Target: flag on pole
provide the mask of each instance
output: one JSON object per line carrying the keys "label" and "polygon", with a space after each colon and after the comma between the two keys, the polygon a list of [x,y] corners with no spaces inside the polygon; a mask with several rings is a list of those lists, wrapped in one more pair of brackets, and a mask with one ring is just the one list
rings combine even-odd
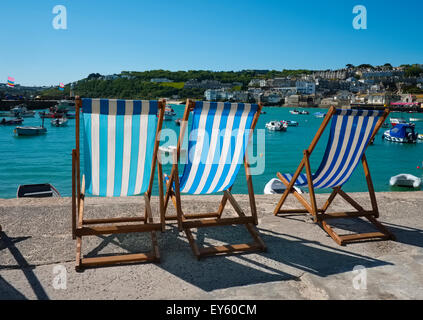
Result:
{"label": "flag on pole", "polygon": [[15,79],[12,77],[8,77],[7,86],[10,87],[14,87],[15,85]]}
{"label": "flag on pole", "polygon": [[62,83],[59,84],[59,89],[60,91],[64,91],[64,89],[65,85]]}

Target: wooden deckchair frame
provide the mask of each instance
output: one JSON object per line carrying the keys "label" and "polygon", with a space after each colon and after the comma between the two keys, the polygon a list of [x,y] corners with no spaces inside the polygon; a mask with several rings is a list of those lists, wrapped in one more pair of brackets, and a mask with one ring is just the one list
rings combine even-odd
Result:
{"label": "wooden deckchair frame", "polygon": [[[152,211],[150,202],[160,139],[160,134],[162,127],[166,102],[162,100],[158,102],[158,108],[159,112],[157,128],[155,136],[155,142],[148,191],[144,193],[145,209],[144,216],[134,217],[122,217],[102,219],[84,219],[84,212],[85,184],[85,176],[82,177],[82,185],[80,178],[80,110],[82,106],[82,100],[77,96],[75,100],[76,120],[76,149],[72,149],[72,235],[74,240],[76,240],[76,263],[75,267],[78,272],[85,268],[116,264],[125,264],[143,262],[160,262],[160,257],[157,240],[156,231],[165,231],[165,222],[162,218],[160,223],[154,223],[152,215]],[[150,232],[152,240],[152,251],[148,253],[128,254],[87,258],[83,258],[82,253],[82,236],[90,236],[129,233],[135,233],[138,232]],[[159,179],[159,187],[164,183]],[[163,218],[163,213],[159,215]]]}
{"label": "wooden deckchair frame", "polygon": [[[173,163],[171,172],[166,185],[166,195],[164,196],[161,188],[160,201],[164,220],[177,220],[179,231],[184,231],[194,254],[199,259],[208,256],[245,252],[258,251],[265,251],[266,247],[255,227],[258,223],[257,213],[249,161],[246,153],[244,159],[244,164],[246,175],[251,212],[251,216],[247,216],[233,196],[231,192],[232,187],[225,191],[219,205],[217,212],[185,214],[182,209],[178,168],[178,164],[180,159],[181,148],[190,113],[195,108],[195,101],[187,100],[186,106],[180,129],[180,133],[177,146],[173,151],[172,156]],[[255,241],[251,244],[242,244],[205,247],[199,247],[193,237],[191,229],[198,228],[225,226],[229,225],[244,225]],[[228,200],[239,217],[233,218],[222,218],[223,212]],[[176,209],[177,214],[173,216],[165,216],[170,198]],[[258,120],[263,105],[260,103],[257,111],[252,121],[251,132],[253,132]],[[162,166],[159,159],[158,164],[158,169],[159,179],[163,180]]]}
{"label": "wooden deckchair frame", "polygon": [[[312,179],[312,174],[310,166],[310,157],[318,142],[336,111],[336,107],[331,107],[328,112],[310,145],[308,149],[303,151],[304,156],[291,180],[285,179],[281,173],[277,173],[277,177],[282,181],[286,188],[274,211],[275,216],[281,214],[309,213],[313,216],[314,222],[318,223],[331,237],[337,244],[342,245],[349,243],[366,240],[377,239],[385,240],[390,239],[395,240],[394,235],[384,227],[381,223],[376,220],[379,216],[379,212],[376,199],[374,188],[365,154],[368,145],[366,146],[361,159],[368,188],[372,210],[366,210],[342,190],[342,187],[335,187],[321,209],[317,207],[316,199]],[[332,227],[327,223],[327,219],[352,218],[359,217],[367,218],[372,225],[380,232],[350,234],[352,235],[340,235],[334,231]],[[305,168],[307,177],[310,199],[310,203],[299,193],[294,188],[295,183],[304,168]],[[351,212],[336,212],[328,213],[327,210],[338,194],[356,210]],[[281,210],[282,206],[291,192],[303,206],[305,209],[297,209]],[[385,109],[384,113],[380,118],[377,123],[369,141],[373,139],[384,122],[390,113],[390,109]]]}

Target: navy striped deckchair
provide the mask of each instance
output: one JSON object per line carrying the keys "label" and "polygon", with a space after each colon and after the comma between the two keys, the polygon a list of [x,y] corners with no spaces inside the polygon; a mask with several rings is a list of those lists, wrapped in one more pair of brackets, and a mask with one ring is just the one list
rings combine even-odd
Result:
{"label": "navy striped deckchair", "polygon": [[[193,102],[188,99],[180,131],[180,135],[177,147],[173,150],[173,164],[171,174],[165,177],[167,190],[163,205],[165,213],[170,198],[176,207],[176,216],[167,216],[166,220],[177,220],[180,231],[184,230],[194,253],[198,259],[204,256],[227,253],[261,250],[266,250],[265,246],[254,226],[258,224],[254,193],[246,151],[249,140],[259,117],[262,105],[237,103]],[[245,225],[254,239],[254,243],[201,248],[196,243],[190,229],[225,225]],[[196,195],[209,194],[223,192],[222,200],[216,212],[187,214],[183,213],[181,203],[181,193]],[[252,216],[247,217],[230,192],[242,163],[245,168]],[[193,111],[192,127],[189,134],[188,151],[188,159],[181,176],[177,173],[183,139],[191,111]],[[228,199],[238,216],[234,218],[221,218],[223,211]],[[159,164],[159,175],[161,175],[161,164]]]}
{"label": "navy striped deckchair", "polygon": [[[292,174],[277,174],[278,177],[287,187],[274,211],[274,214],[309,213],[313,215],[315,222],[319,223],[326,232],[340,245],[350,242],[373,239],[393,239],[393,235],[375,219],[379,217],[378,207],[367,161],[365,155],[366,149],[389,114],[389,109],[379,111],[347,109],[337,109],[331,106],[309,148],[304,151],[304,156],[296,172]],[[343,185],[349,180],[360,161],[362,162],[369,192],[372,210],[366,210],[342,190]],[[350,218],[352,217],[365,217],[377,228],[378,232],[356,234],[340,235],[325,221],[330,219],[343,218]],[[311,173],[309,158],[328,124],[332,119],[327,147],[320,165],[314,174]],[[349,203],[357,211],[349,212],[327,212],[329,207],[338,194]],[[280,210],[290,192],[293,193],[305,209]],[[314,189],[334,189],[321,209],[317,207]],[[308,187],[310,196],[310,203],[294,189],[294,186]],[[305,168],[306,173],[301,172]]]}
{"label": "navy striped deckchair", "polygon": [[[155,231],[164,231],[164,220],[159,223],[154,223],[151,208],[150,201],[159,144],[159,136],[163,123],[165,101],[147,101],[103,99],[82,99],[76,97],[76,148],[72,152],[72,233],[77,242],[76,265],[77,270],[89,267],[109,264],[130,263],[148,261],[159,261],[160,258]],[[150,253],[128,254],[116,256],[82,258],[81,249],[83,236],[130,233],[133,232],[151,232],[153,249]],[[145,202],[145,213],[137,217],[121,217],[98,219],[84,219],[84,198],[86,193],[94,196],[107,197],[121,197],[143,195]],[[80,183],[80,111],[81,107],[83,126],[84,174]],[[159,185],[163,185],[163,181],[159,181]]]}

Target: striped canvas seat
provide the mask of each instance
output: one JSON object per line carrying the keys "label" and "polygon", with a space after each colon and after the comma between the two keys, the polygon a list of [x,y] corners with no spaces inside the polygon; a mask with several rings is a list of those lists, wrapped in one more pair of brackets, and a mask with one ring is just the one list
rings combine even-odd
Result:
{"label": "striped canvas seat", "polygon": [[[368,144],[379,118],[384,115],[384,111],[352,110],[337,109],[333,116],[331,126],[329,138],[326,150],[322,161],[316,172],[312,175],[313,179],[313,186],[318,189],[339,187],[343,185],[348,181],[362,157]],[[295,184],[297,186],[307,186],[308,183],[306,174],[300,174]],[[282,174],[282,176],[290,182],[294,174]]]}
{"label": "striped canvas seat", "polygon": [[157,121],[158,101],[92,99],[83,99],[84,154],[84,167],[87,192],[96,196],[116,197],[138,195],[148,191],[154,149]]}
{"label": "striped canvas seat", "polygon": [[233,103],[197,102],[195,104],[190,139],[188,145],[188,162],[185,166],[180,182],[180,186],[181,192],[191,194],[207,194],[224,191],[231,187],[234,182],[244,158],[254,116],[258,109],[258,105],[253,104]]}

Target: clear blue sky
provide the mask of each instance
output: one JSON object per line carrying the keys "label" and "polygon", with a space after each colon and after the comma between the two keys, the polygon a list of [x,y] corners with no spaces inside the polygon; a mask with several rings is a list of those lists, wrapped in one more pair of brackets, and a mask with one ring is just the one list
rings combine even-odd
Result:
{"label": "clear blue sky", "polygon": [[[348,63],[356,64],[367,63],[378,65],[388,62],[394,65],[409,63],[423,63],[423,1],[419,0],[341,0],[320,1],[248,0],[122,0],[118,1],[92,0],[2,0],[0,4],[0,82],[6,82],[8,76],[14,76],[17,83],[25,85],[55,85],[61,82],[67,83],[86,77],[89,73],[114,74],[123,70],[140,71],[153,69],[182,70],[198,69],[215,70],[269,69],[330,69],[343,67]],[[53,7],[60,4],[67,6],[68,30],[56,30],[52,27]],[[352,26],[354,15],[352,11],[355,5],[365,5],[368,11],[368,30],[355,30]]]}

